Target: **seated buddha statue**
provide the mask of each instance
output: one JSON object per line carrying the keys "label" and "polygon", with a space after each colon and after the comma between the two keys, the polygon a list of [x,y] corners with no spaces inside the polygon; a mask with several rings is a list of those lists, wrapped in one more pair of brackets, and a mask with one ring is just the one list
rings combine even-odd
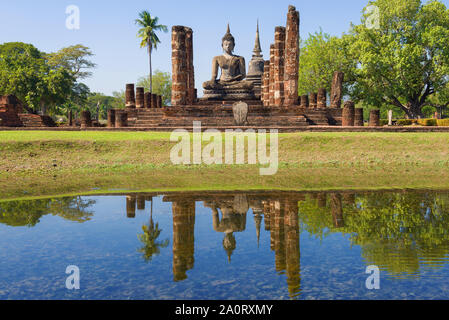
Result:
{"label": "seated buddha statue", "polygon": [[[252,82],[244,80],[246,76],[245,58],[243,57],[232,54],[235,47],[235,40],[231,33],[228,24],[228,30],[222,40],[223,55],[219,56],[213,58],[212,67],[212,80],[203,83],[204,93],[204,99],[210,99],[233,100],[248,99],[254,99],[253,86]],[[221,77],[217,80],[219,69],[221,69]]]}

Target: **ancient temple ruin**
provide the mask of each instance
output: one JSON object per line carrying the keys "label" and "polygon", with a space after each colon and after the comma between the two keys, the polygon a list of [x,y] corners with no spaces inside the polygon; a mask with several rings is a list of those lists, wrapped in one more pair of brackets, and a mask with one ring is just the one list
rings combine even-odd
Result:
{"label": "ancient temple ruin", "polygon": [[[305,96],[298,97],[299,60],[300,52],[299,40],[300,30],[300,18],[299,13],[294,6],[289,6],[285,26],[275,27],[274,42],[270,47],[268,60],[264,60],[260,43],[259,25],[257,24],[256,37],[252,57],[247,70],[245,59],[233,53],[236,42],[228,25],[226,33],[222,39],[223,55],[214,57],[210,80],[203,83],[204,93],[203,97],[198,97],[195,82],[193,42],[194,33],[191,28],[184,26],[172,26],[172,89],[171,106],[162,106],[161,97],[149,92],[145,93],[142,88],[134,88],[133,83],[126,86],[126,109],[115,112],[126,114],[126,119],[109,123],[110,128],[126,126],[144,129],[160,130],[178,128],[191,128],[193,121],[201,121],[203,129],[212,128],[246,127],[255,128],[277,128],[281,130],[292,131],[296,128],[314,125],[329,126],[346,124],[346,126],[363,125],[363,110],[354,108],[351,104],[341,108],[344,76],[342,72],[335,72],[330,95],[330,106],[327,102],[327,93],[324,88]],[[247,105],[247,120],[244,125],[237,123],[233,106],[237,103]],[[118,115],[113,115],[111,110],[111,118],[119,119]]]}

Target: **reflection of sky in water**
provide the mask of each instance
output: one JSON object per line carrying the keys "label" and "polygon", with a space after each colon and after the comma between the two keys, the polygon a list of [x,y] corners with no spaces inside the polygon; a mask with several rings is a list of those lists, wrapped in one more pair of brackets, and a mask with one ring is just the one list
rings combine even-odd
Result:
{"label": "reflection of sky in water", "polygon": [[[260,246],[258,247],[255,221],[252,209],[246,214],[246,231],[234,233],[235,245],[230,264],[223,246],[224,233],[214,232],[211,208],[205,207],[203,202],[196,202],[194,232],[195,239],[193,268],[186,271],[187,279],[174,282],[173,265],[173,222],[171,202],[163,202],[163,197],[154,198],[153,209],[153,219],[162,231],[158,240],[169,239],[169,245],[150,261],[146,263],[138,249],[142,247],[137,235],[142,233],[142,225],[149,224],[150,212],[150,202],[146,201],[146,210],[137,210],[134,220],[126,217],[126,196],[81,197],[96,202],[85,210],[95,213],[90,220],[83,223],[73,222],[55,215],[44,215],[34,227],[12,227],[0,223],[0,299],[289,299],[287,271],[276,271],[275,252],[269,249],[272,244],[270,232],[266,230],[262,219],[260,235]],[[391,244],[380,247],[364,243],[363,249],[351,240],[352,234],[331,227],[322,229],[328,235],[320,238],[316,233],[312,235],[305,225],[306,221],[300,219],[301,227],[300,242],[300,299],[445,299],[449,297],[449,267],[446,260],[429,249],[425,259],[418,253],[403,254],[396,260],[399,249]],[[418,264],[418,272],[399,276],[381,266],[381,290],[371,292],[365,288],[365,267],[373,262],[368,254],[372,251],[387,262],[393,259],[395,263]],[[65,287],[65,270],[68,265],[77,265],[81,271],[81,291],[68,291]],[[424,207],[423,214],[427,222],[431,219],[429,211]],[[351,215],[345,211],[345,222],[350,222]],[[354,208],[363,208],[364,204],[356,202]],[[401,226],[400,232],[406,232],[408,226]],[[285,247],[289,244],[285,241],[277,244]],[[441,247],[447,252],[447,245],[443,243]],[[416,251],[427,250],[416,246]],[[179,239],[186,239],[187,235],[181,235]]]}

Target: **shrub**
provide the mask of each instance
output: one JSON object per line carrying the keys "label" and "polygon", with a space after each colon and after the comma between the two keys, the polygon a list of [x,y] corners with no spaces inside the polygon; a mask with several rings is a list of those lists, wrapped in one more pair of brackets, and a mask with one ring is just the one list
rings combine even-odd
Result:
{"label": "shrub", "polygon": [[388,120],[384,119],[381,119],[380,122],[380,126],[383,126],[388,125]]}
{"label": "shrub", "polygon": [[397,120],[397,125],[402,126],[408,126],[413,124],[415,122],[411,119],[401,119]]}
{"label": "shrub", "polygon": [[418,122],[419,125],[424,126],[437,126],[437,119],[419,119]]}
{"label": "shrub", "polygon": [[437,125],[440,126],[445,127],[449,126],[449,119],[438,119],[437,121]]}

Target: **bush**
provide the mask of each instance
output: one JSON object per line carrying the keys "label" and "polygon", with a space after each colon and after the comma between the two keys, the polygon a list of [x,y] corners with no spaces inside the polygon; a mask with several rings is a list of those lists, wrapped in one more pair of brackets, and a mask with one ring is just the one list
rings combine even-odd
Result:
{"label": "bush", "polygon": [[384,119],[380,119],[380,126],[383,126],[388,125],[388,120]]}
{"label": "bush", "polygon": [[447,127],[449,126],[449,119],[439,119],[438,118],[437,123],[438,126]]}
{"label": "bush", "polygon": [[408,126],[413,124],[414,122],[414,120],[412,119],[400,119],[398,120],[397,121],[397,125],[402,126]]}
{"label": "bush", "polygon": [[437,119],[419,119],[418,122],[419,125],[424,126],[437,126]]}

